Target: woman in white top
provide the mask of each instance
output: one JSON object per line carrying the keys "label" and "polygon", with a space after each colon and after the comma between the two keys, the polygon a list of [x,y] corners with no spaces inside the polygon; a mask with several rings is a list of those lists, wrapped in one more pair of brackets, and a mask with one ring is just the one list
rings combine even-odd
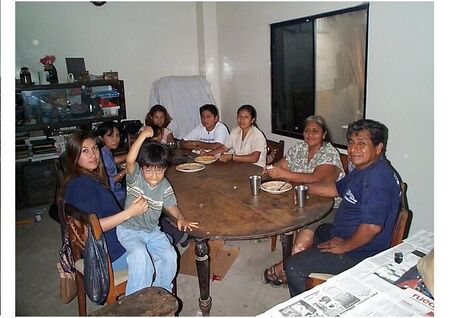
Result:
{"label": "woman in white top", "polygon": [[254,107],[250,105],[242,105],[237,112],[237,121],[238,127],[233,128],[228,139],[224,145],[213,151],[207,154],[213,155],[220,153],[219,161],[224,162],[232,161],[253,163],[259,166],[264,167],[266,163],[266,140],[262,132],[256,127],[256,111]]}

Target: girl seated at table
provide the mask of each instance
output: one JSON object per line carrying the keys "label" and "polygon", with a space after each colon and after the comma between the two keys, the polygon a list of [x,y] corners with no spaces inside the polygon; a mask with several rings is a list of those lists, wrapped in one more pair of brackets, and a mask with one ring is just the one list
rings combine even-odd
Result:
{"label": "girl seated at table", "polygon": [[145,121],[145,126],[158,126],[162,128],[162,132],[161,143],[165,144],[169,142],[174,142],[174,137],[172,131],[168,128],[167,128],[172,119],[164,106],[157,104],[152,107],[146,116]]}
{"label": "girl seated at table", "polygon": [[233,128],[225,144],[217,149],[206,154],[211,155],[220,154],[219,161],[224,162],[232,161],[253,163],[259,166],[264,167],[266,164],[266,140],[262,132],[257,128],[256,121],[256,109],[251,105],[242,105],[237,112],[237,127]]}
{"label": "girl seated at table", "polygon": [[113,155],[112,151],[118,148],[120,141],[119,125],[117,122],[109,121],[101,124],[96,128],[95,133],[101,145],[101,154],[104,167],[108,176],[109,184],[111,190],[122,208],[124,207],[126,196],[126,190],[122,181],[126,173],[125,169],[118,171],[117,166],[118,165],[125,163],[127,154]]}

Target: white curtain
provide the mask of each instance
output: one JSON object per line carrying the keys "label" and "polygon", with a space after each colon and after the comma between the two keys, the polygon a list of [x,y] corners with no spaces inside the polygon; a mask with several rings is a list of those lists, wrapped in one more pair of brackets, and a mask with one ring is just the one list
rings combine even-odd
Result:
{"label": "white curtain", "polygon": [[161,104],[166,108],[172,118],[169,128],[172,130],[175,138],[181,139],[187,135],[192,129],[200,123],[200,119],[199,108],[205,104],[216,104],[210,90],[210,84],[207,80],[200,76],[168,76],[161,78],[153,83],[150,95],[149,109],[156,104]]}

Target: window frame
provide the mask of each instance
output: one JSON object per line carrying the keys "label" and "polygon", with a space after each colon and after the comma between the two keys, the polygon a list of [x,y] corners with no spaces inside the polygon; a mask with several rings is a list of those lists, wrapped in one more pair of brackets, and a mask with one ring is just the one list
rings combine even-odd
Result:
{"label": "window frame", "polygon": [[[316,105],[317,89],[316,85],[317,77],[316,57],[317,59],[316,48],[316,36],[317,36],[315,20],[322,18],[358,11],[366,10],[366,24],[365,45],[364,86],[362,109],[362,118],[366,118],[367,75],[368,49],[369,17],[369,3],[363,3],[363,4],[352,7],[322,13],[295,19],[270,24],[271,40],[270,46],[271,64],[271,132],[280,135],[299,139],[303,139],[302,128],[297,133],[293,130],[284,130],[277,127],[277,109],[284,107],[276,105],[277,101],[275,97],[278,94],[275,81],[275,73],[276,71],[274,66],[277,62],[276,59],[278,56],[276,53],[276,38],[275,40],[276,31],[280,28],[308,22],[312,22],[313,43],[312,47],[313,55],[313,63],[312,67],[313,73],[313,106],[315,116],[316,114]],[[332,142],[338,148],[345,148],[348,146]],[[303,124],[304,117],[300,124]]]}

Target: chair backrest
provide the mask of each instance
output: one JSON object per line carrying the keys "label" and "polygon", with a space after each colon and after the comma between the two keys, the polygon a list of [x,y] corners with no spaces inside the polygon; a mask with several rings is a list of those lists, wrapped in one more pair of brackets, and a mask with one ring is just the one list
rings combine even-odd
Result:
{"label": "chair backrest", "polygon": [[401,181],[401,191],[400,210],[398,215],[397,220],[394,226],[392,239],[391,242],[391,246],[394,246],[398,244],[407,237],[412,219],[412,213],[409,209],[407,200],[406,195],[407,188],[407,184]]}
{"label": "chair backrest", "polygon": [[284,154],[284,142],[285,141],[281,140],[278,142],[270,140],[266,141],[267,145],[266,164],[268,165],[273,164],[282,159]]}
{"label": "chair backrest", "polygon": [[75,262],[83,258],[82,254],[83,254],[85,247],[85,243],[87,239],[87,226],[89,223],[89,215],[86,213],[67,203],[64,203],[64,217],[66,228],[68,232],[73,256]]}
{"label": "chair backrest", "polygon": [[[89,214],[68,203],[64,203],[64,218],[66,223],[66,227],[69,235],[70,244],[75,263],[83,258],[83,253],[85,249],[85,243],[87,239],[88,231],[88,225],[90,223],[95,240],[98,240],[103,232],[99,221],[95,213]],[[110,279],[110,292],[114,290],[115,284],[111,261],[108,254],[108,268]]]}
{"label": "chair backrest", "polygon": [[340,153],[340,159],[344,169],[345,173],[347,174],[349,173],[349,169],[348,168],[349,162],[348,155],[346,154]]}

